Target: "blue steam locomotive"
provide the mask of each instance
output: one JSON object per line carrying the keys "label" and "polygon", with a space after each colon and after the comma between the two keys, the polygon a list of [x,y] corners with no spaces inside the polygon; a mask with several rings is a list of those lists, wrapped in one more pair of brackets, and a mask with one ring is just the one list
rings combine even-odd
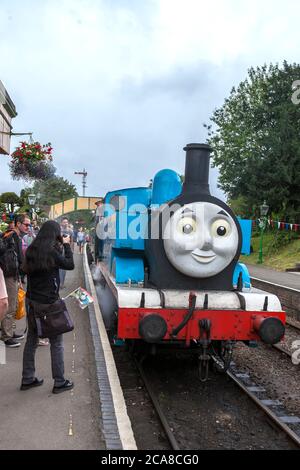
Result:
{"label": "blue steam locomotive", "polygon": [[202,361],[207,362],[209,357],[216,359],[226,368],[229,364],[235,342],[261,340],[269,344],[277,343],[284,335],[285,314],[282,310],[279,299],[274,295],[252,289],[247,268],[238,261],[241,253],[250,249],[251,222],[238,220],[228,205],[210,194],[209,186],[210,148],[207,144],[188,144],[184,149],[186,153],[185,175],[183,185],[179,175],[171,169],[161,170],[156,174],[150,187],[144,187],[115,190],[106,194],[103,205],[98,208],[97,238],[100,275],[100,305],[107,330],[116,338],[153,345],[166,344],[175,344],[185,348],[198,347]]}

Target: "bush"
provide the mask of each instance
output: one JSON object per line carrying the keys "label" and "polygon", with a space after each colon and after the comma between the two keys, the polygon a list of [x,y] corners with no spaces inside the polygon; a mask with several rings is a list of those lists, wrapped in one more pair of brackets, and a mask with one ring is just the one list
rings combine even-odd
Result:
{"label": "bush", "polygon": [[292,242],[293,241],[299,239],[299,233],[288,230],[290,231],[281,231],[277,230],[279,231],[274,232],[274,238],[272,242],[269,247],[269,253],[275,252],[279,251],[282,247],[286,246]]}

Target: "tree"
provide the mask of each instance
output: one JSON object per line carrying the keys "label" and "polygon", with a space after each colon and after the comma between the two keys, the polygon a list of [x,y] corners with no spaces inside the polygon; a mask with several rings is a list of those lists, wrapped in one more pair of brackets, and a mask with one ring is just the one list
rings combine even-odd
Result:
{"label": "tree", "polygon": [[66,179],[62,177],[56,176],[48,180],[36,182],[33,187],[31,191],[35,194],[40,194],[40,198],[37,202],[38,205],[43,206],[49,206],[68,199],[78,196],[77,190],[75,186]]}
{"label": "tree", "polygon": [[7,210],[12,213],[15,211],[15,207],[18,206],[20,206],[20,199],[15,192],[7,192],[6,193],[2,193],[0,197],[0,201],[1,203],[6,205]]}
{"label": "tree", "polygon": [[250,218],[254,216],[255,215],[252,207],[248,205],[246,198],[242,196],[237,197],[239,198],[233,199],[229,199],[227,202],[229,206],[237,216],[239,216],[243,218]]}
{"label": "tree", "polygon": [[289,64],[285,61],[282,66],[272,64],[250,69],[247,78],[237,88],[233,88],[230,95],[221,108],[215,110],[211,118],[212,125],[204,125],[208,130],[208,141],[213,148],[213,159],[214,165],[219,167],[220,175],[219,185],[231,199],[236,199],[243,195],[248,207],[252,207],[255,212],[265,199],[270,209],[293,221],[300,220],[300,106],[292,102],[293,89],[291,84],[300,79],[300,64]]}
{"label": "tree", "polygon": [[25,188],[21,190],[20,195],[20,207],[19,212],[22,213],[28,212],[30,211],[30,207],[28,199],[29,194],[31,194],[33,190],[30,188]]}

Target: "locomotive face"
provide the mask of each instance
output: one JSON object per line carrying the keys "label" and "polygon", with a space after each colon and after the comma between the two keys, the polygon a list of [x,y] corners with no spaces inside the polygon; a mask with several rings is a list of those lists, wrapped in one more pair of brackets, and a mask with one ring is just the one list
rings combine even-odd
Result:
{"label": "locomotive face", "polygon": [[188,276],[199,278],[204,278],[213,276],[224,270],[230,263],[233,259],[238,249],[238,231],[235,223],[231,216],[223,209],[219,206],[211,203],[202,202],[188,204],[183,206],[174,213],[165,226],[164,235],[164,246],[167,257],[173,266],[179,271]]}

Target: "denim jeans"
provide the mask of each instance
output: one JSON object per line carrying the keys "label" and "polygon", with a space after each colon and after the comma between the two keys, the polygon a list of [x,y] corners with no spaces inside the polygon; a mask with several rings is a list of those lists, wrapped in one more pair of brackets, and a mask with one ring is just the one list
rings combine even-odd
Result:
{"label": "denim jeans", "polygon": [[60,269],[59,271],[60,281],[60,285],[63,286],[64,286],[66,274],[66,270],[64,270]]}
{"label": "denim jeans", "polygon": [[[22,384],[28,384],[34,381],[35,377],[35,353],[38,346],[38,338],[36,329],[34,325],[35,322],[32,313],[30,313],[27,307],[28,317],[28,333],[23,355],[23,363]],[[52,376],[54,380],[54,386],[59,386],[63,385],[65,381],[64,374],[64,356],[63,335],[58,335],[49,339],[50,343],[51,362],[52,370]]]}

